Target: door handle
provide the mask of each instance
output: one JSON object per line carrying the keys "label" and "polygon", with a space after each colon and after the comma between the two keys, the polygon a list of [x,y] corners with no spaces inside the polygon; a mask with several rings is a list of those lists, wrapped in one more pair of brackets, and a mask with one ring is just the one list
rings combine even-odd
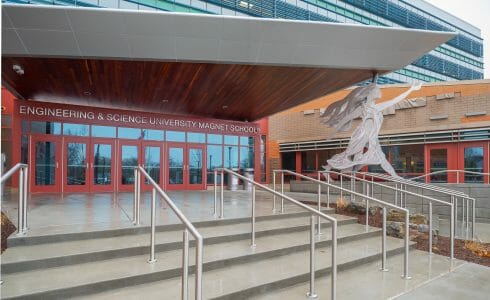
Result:
{"label": "door handle", "polygon": [[56,168],[58,168],[58,160],[56,163]]}

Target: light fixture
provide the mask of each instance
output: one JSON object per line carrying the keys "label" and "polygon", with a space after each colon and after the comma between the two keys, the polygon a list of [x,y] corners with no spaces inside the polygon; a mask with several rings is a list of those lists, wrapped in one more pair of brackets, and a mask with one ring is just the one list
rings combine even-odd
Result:
{"label": "light fixture", "polygon": [[13,70],[19,75],[23,75],[24,74],[24,70],[20,65],[14,64],[13,66]]}
{"label": "light fixture", "polygon": [[164,99],[160,102],[164,103],[168,103],[169,101],[170,100]]}
{"label": "light fixture", "polygon": [[223,109],[227,109],[229,107],[227,105],[223,105],[222,108]]}
{"label": "light fixture", "polygon": [[82,93],[86,96],[90,96],[91,94],[91,92],[89,91],[85,91]]}

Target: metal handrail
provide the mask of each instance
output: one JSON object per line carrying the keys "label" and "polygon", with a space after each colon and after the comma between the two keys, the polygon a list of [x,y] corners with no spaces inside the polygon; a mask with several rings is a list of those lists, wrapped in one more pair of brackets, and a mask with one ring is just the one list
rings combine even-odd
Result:
{"label": "metal handrail", "polygon": [[[432,217],[432,201],[445,205],[450,206],[450,256],[451,260],[450,269],[452,269],[452,262],[454,258],[454,232],[455,234],[454,225],[454,216],[455,212],[453,203],[446,202],[441,200],[430,197],[425,195],[421,195],[407,190],[402,190],[404,193],[423,198],[429,200],[429,255],[433,254],[432,253],[432,224],[433,226]],[[329,180],[331,174],[335,174],[341,176],[341,178],[344,176],[358,181],[370,183],[372,187],[371,190],[371,194],[374,195],[374,185],[383,187],[394,190],[396,194],[399,189],[393,187],[376,182],[360,178],[356,176],[346,174],[329,170],[331,171],[319,171],[319,173],[328,173],[327,180]],[[408,225],[409,219],[406,218],[406,223],[405,225],[408,233]],[[368,203],[366,203],[366,208],[367,210]],[[369,191],[366,192],[369,193]]]}
{"label": "metal handrail", "polygon": [[437,174],[448,173],[456,173],[457,177],[457,182],[455,183],[459,184],[460,182],[460,178],[459,174],[461,173],[466,174],[471,174],[483,176],[488,176],[490,179],[490,173],[478,172],[463,170],[439,170],[441,171],[436,171],[428,173],[418,176],[411,178],[410,179],[410,180],[414,180],[422,178],[424,178],[424,181],[426,181],[426,177],[429,176]]}
{"label": "metal handrail", "polygon": [[[404,268],[402,277],[407,279],[411,278],[408,273],[409,243],[409,210],[375,198],[371,196],[366,195],[332,184],[328,181],[324,182],[319,179],[315,179],[289,170],[273,170],[273,179],[276,173],[281,173],[281,183],[283,183],[284,173],[287,173],[318,184],[318,201],[320,201],[321,195],[321,185],[327,185],[327,204],[329,204],[330,188],[338,189],[338,190],[362,197],[366,202],[366,229],[368,225],[368,205],[369,201],[373,201],[383,205],[383,223],[382,246],[382,265],[380,269],[382,271],[387,271],[386,264],[386,218],[387,213],[386,206],[401,211],[405,214],[405,230],[404,245],[405,249],[404,256]],[[317,177],[320,178],[320,172]]]}
{"label": "metal handrail", "polygon": [[310,220],[310,287],[307,296],[311,298],[316,298],[315,287],[314,283],[315,279],[315,239],[314,235],[315,229],[315,216],[325,219],[331,222],[332,226],[332,247],[331,286],[331,299],[336,300],[337,261],[337,221],[336,219],[310,207],[286,195],[280,193],[266,186],[226,168],[218,168],[214,170],[214,210],[215,216],[217,211],[217,173],[221,172],[221,188],[220,201],[221,209],[219,218],[224,218],[224,180],[223,182],[225,172],[234,176],[246,182],[252,183],[252,208],[251,217],[252,221],[251,236],[251,246],[255,248],[255,200],[256,186],[275,195],[273,196],[278,196],[306,210],[312,214]]}
{"label": "metal handrail", "polygon": [[[455,215],[456,222],[458,218],[458,198],[463,198],[462,207],[462,226],[464,227],[466,223],[466,230],[468,230],[469,225],[470,211],[469,207],[470,207],[469,201],[473,202],[472,203],[472,225],[471,236],[474,240],[475,232],[475,227],[476,223],[475,219],[476,213],[476,199],[471,197],[463,192],[449,189],[442,187],[432,185],[425,183],[418,182],[403,178],[397,178],[389,175],[376,173],[366,172],[358,172],[365,177],[366,175],[372,178],[376,178],[395,182],[405,186],[411,186],[431,191],[440,193],[451,196],[451,203],[454,203]],[[465,201],[466,203],[466,222],[465,219]],[[401,189],[400,198],[403,192]],[[397,199],[397,193],[394,198]]]}
{"label": "metal handrail", "polygon": [[181,299],[186,300],[188,299],[188,279],[189,257],[189,232],[193,235],[196,241],[195,272],[195,300],[202,300],[202,281],[203,259],[203,237],[162,189],[145,170],[142,166],[137,166],[135,169],[135,191],[135,201],[137,208],[134,208],[133,212],[140,210],[140,197],[141,173],[147,179],[152,188],[151,217],[150,253],[150,258],[147,263],[153,263],[157,261],[155,258],[155,244],[156,194],[158,193],[160,197],[164,199],[167,204],[174,212],[181,221],[185,227],[183,234],[183,243],[182,270],[182,284]]}
{"label": "metal handrail", "polygon": [[1,177],[0,182],[2,189],[0,192],[0,194],[3,198],[3,188],[4,184],[15,172],[19,171],[19,189],[18,212],[18,222],[17,231],[16,235],[24,235],[28,232],[27,221],[27,204],[29,181],[28,170],[29,168],[27,164],[18,163],[4,174]]}

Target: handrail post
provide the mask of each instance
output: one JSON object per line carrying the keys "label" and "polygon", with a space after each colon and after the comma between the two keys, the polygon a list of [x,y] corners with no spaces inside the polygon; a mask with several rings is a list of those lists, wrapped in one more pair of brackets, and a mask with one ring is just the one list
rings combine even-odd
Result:
{"label": "handrail post", "polygon": [[473,199],[472,212],[472,240],[476,239],[475,238],[475,211],[476,201],[477,200]]}
{"label": "handrail post", "polygon": [[398,206],[399,206],[398,203],[398,183],[395,183],[395,205]]}
{"label": "handrail post", "polygon": [[201,300],[202,296],[202,275],[203,253],[203,241],[201,236],[197,237],[196,238],[196,256],[195,261],[196,259],[195,268],[195,300]]}
{"label": "handrail post", "polygon": [[429,255],[432,255],[432,242],[433,244],[432,238],[433,240],[432,235],[433,224],[432,217],[432,201],[429,201]]}
{"label": "handrail post", "polygon": [[137,210],[136,219],[137,224],[140,224],[140,214],[141,196],[141,174],[139,171],[137,174],[137,180],[136,184],[137,188]]}
{"label": "handrail post", "polygon": [[[275,193],[276,189],[276,172],[277,171],[273,170],[273,190]],[[274,192],[273,195],[273,207],[272,212],[275,213],[276,211],[276,196]]]}
{"label": "handrail post", "polygon": [[[318,204],[318,211],[321,211],[321,186],[319,182],[318,187],[318,200],[317,198]],[[317,235],[321,235],[321,217],[319,216],[317,216]],[[321,178],[321,173],[318,173],[318,179],[320,182]]]}
{"label": "handrail post", "polygon": [[341,201],[345,200],[343,198],[343,178],[342,174],[339,175],[340,179],[340,197]]}
{"label": "handrail post", "polygon": [[24,233],[26,233],[28,229],[27,224],[27,212],[28,206],[27,202],[28,196],[29,183],[28,178],[29,180],[28,173],[28,168],[27,166],[23,168],[24,170],[23,177],[24,175],[24,185],[23,192],[24,192],[23,196],[24,206],[23,204],[24,209],[23,214],[24,212],[23,219],[23,229]]}
{"label": "handrail post", "polygon": [[315,299],[319,296],[315,293],[315,218],[313,214],[312,213],[310,220],[310,281],[309,292],[307,292],[307,297],[311,299]]}
{"label": "handrail post", "polygon": [[188,298],[188,279],[189,257],[189,234],[187,228],[185,228],[183,232],[183,244],[182,265],[182,283],[181,287],[182,289],[181,294],[182,300],[187,300]]}
{"label": "handrail post", "polygon": [[150,245],[150,257],[148,261],[148,263],[152,264],[156,262],[155,255],[155,234],[156,204],[156,189],[154,188],[152,189],[151,208],[151,224]]}
{"label": "handrail post", "polygon": [[256,219],[255,213],[256,195],[256,186],[252,184],[252,213],[251,220],[252,218],[251,231],[251,247],[254,248],[256,247],[255,238],[255,217]]}
{"label": "handrail post", "polygon": [[[284,172],[281,172],[281,194],[284,195]],[[281,197],[281,214],[284,213],[284,199],[285,198]]]}
{"label": "handrail post", "polygon": [[135,225],[137,225],[136,220],[137,208],[136,210],[137,196],[137,185],[136,185],[138,170],[136,166],[134,169],[134,187],[133,204],[133,218],[132,223]]}
{"label": "handrail post", "polygon": [[220,198],[220,217],[221,219],[224,218],[224,171],[222,168],[221,173],[221,181]]}
{"label": "handrail post", "polygon": [[387,229],[386,230],[387,222],[387,211],[386,207],[383,207],[383,209],[382,214],[383,212],[382,220],[383,224],[382,225],[382,264],[380,270],[380,271],[387,272],[388,270],[386,267],[386,249],[387,249],[386,245]]}
{"label": "handrail post", "polygon": [[369,221],[369,199],[365,198],[365,228],[366,232],[368,231]]}
{"label": "handrail post", "polygon": [[24,212],[24,198],[23,200],[24,192],[24,183],[23,168],[19,168],[19,185],[18,212],[18,230],[16,235],[21,235],[25,234],[25,232],[23,228],[24,220],[23,222]]}
{"label": "handrail post", "polygon": [[213,212],[215,218],[217,215],[217,176],[217,169],[215,169],[214,172],[214,201]]}
{"label": "handrail post", "polygon": [[409,261],[408,263],[409,255],[409,213],[407,209],[405,219],[405,227],[404,248],[404,265],[402,278],[407,279],[405,280],[411,279],[411,278],[408,271]]}
{"label": "handrail post", "polygon": [[452,263],[454,256],[454,240],[455,234],[454,230],[455,224],[455,206],[451,206],[450,225],[450,251],[451,267],[452,269]]}
{"label": "handrail post", "polygon": [[330,173],[327,173],[327,184],[328,182],[327,189],[327,208],[330,208]]}
{"label": "handrail post", "polygon": [[336,294],[337,286],[336,288],[337,274],[337,220],[336,220],[332,222],[332,254],[331,252],[332,257],[331,258],[332,264],[331,269],[332,267],[331,282],[331,298],[332,300],[336,300]]}
{"label": "handrail post", "polygon": [[454,207],[454,226],[453,228],[455,238],[457,236],[456,231],[458,216],[458,199],[456,197],[452,196],[451,197],[451,202],[453,203]]}

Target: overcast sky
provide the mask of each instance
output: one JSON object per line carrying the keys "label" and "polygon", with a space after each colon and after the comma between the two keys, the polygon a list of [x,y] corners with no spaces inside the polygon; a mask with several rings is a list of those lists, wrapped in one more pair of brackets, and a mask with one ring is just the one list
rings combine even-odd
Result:
{"label": "overcast sky", "polygon": [[484,52],[484,78],[490,79],[490,0],[425,0],[428,2],[456,16],[481,29],[482,33]]}

